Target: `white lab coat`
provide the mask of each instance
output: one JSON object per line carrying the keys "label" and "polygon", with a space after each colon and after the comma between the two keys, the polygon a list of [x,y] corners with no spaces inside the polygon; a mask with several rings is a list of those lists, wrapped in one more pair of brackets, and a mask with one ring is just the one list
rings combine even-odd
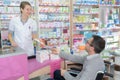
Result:
{"label": "white lab coat", "polygon": [[29,18],[27,22],[23,25],[23,22],[22,24],[21,20],[20,16],[14,18],[10,21],[9,28],[10,33],[11,31],[14,32],[14,36],[13,37],[18,46],[19,47],[25,50],[28,56],[34,55],[34,50],[32,38],[32,32],[37,31],[37,25],[35,21],[33,19]]}

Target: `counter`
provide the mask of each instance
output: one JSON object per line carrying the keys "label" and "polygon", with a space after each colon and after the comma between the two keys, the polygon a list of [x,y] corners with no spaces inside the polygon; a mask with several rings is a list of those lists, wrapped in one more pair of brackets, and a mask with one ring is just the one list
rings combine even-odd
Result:
{"label": "counter", "polygon": [[28,80],[28,64],[27,55],[22,49],[18,48],[18,50],[16,49],[17,50],[12,50],[0,51],[0,80],[17,80],[19,77],[24,76],[24,80]]}
{"label": "counter", "polygon": [[14,48],[4,50],[0,50],[0,58],[5,58],[6,57],[13,56],[25,53],[26,52],[22,49],[18,47]]}
{"label": "counter", "polygon": [[[41,63],[37,61],[36,60],[35,58],[31,59],[27,59],[27,54],[22,50],[18,48],[18,49],[13,50],[15,51],[1,51],[0,54],[0,75],[1,73],[0,78],[0,80],[28,80],[30,79],[41,75],[50,73],[52,77],[53,73],[53,72],[55,69],[59,69],[60,68],[60,64],[62,60],[61,59],[57,60],[47,60],[42,63]],[[63,65],[63,62],[62,63]]]}

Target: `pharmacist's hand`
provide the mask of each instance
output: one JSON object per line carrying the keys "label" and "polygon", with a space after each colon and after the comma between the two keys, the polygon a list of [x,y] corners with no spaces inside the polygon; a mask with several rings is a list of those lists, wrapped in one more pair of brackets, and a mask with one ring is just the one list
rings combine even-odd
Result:
{"label": "pharmacist's hand", "polygon": [[38,38],[34,39],[34,40],[36,44],[39,43],[39,45],[42,49],[43,48],[46,46],[45,41],[44,39],[36,39]]}
{"label": "pharmacist's hand", "polygon": [[61,74],[63,77],[64,74],[67,70],[61,69]]}
{"label": "pharmacist's hand", "polygon": [[45,41],[44,39],[39,39],[41,49],[42,48],[44,48],[46,46]]}
{"label": "pharmacist's hand", "polygon": [[52,54],[59,54],[60,52],[60,50],[56,48],[52,48],[52,50],[51,48]]}
{"label": "pharmacist's hand", "polygon": [[12,42],[11,45],[13,47],[18,47],[17,43],[16,42]]}

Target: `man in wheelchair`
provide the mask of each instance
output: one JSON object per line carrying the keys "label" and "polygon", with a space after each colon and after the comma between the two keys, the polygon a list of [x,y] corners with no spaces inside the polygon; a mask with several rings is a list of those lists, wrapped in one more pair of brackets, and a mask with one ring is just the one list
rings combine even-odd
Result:
{"label": "man in wheelchair", "polygon": [[61,69],[62,70],[56,70],[54,73],[54,79],[47,79],[50,80],[95,80],[97,76],[97,72],[100,71],[104,71],[105,69],[105,65],[103,60],[100,55],[100,52],[103,51],[104,47],[105,49],[105,40],[101,37],[97,35],[93,35],[92,38],[91,38],[86,42],[85,49],[88,53],[88,55],[86,56],[82,56],[74,55],[66,53],[65,54],[62,50],[61,53],[58,49],[54,48],[52,49],[52,53],[55,54],[59,54],[60,57],[66,60],[67,60],[77,63],[83,64],[83,67],[81,71],[75,76],[71,75],[71,72],[70,71]]}

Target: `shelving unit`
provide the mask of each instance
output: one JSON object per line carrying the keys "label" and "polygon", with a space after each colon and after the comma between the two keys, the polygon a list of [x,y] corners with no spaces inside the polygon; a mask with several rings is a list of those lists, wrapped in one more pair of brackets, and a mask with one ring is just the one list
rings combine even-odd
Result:
{"label": "shelving unit", "polygon": [[10,19],[14,17],[19,15],[20,14],[19,11],[19,6],[17,5],[6,4],[2,4],[1,6],[0,4],[0,10],[1,8],[0,15],[0,26],[1,40],[1,46],[2,50],[9,49],[10,47],[10,43],[8,39],[8,28]]}
{"label": "shelving unit", "polygon": [[53,0],[55,1],[47,0],[41,0],[40,2],[39,0],[38,14],[39,20],[38,18],[39,24],[38,22],[39,26],[39,30],[38,35],[39,33],[39,38],[44,39],[47,41],[47,46],[55,46],[64,45],[68,45],[69,37],[70,33],[69,35],[70,31],[69,32],[70,27],[70,21],[69,23],[70,17],[69,19],[70,15],[69,6],[69,1],[63,0]]}
{"label": "shelving unit", "polygon": [[84,49],[85,42],[86,36],[86,34],[90,32],[90,33],[94,33],[98,32],[99,26],[99,6],[98,2],[99,4],[98,0],[90,1],[88,2],[84,0],[83,1],[79,0],[73,0],[72,4],[70,5],[74,6],[71,8],[73,8],[72,13],[73,18],[72,21],[72,27],[71,25],[73,33],[72,36],[73,34],[72,38],[73,36],[72,40],[73,40],[71,44],[71,48],[75,49],[73,50],[77,52],[78,52],[82,49]]}
{"label": "shelving unit", "polygon": [[[84,49],[85,40],[90,37],[91,34],[97,34],[103,37],[104,37],[107,42],[107,44],[106,44],[108,49],[113,48],[120,48],[119,44],[120,44],[119,38],[120,32],[120,27],[119,29],[120,23],[120,9],[119,0],[118,2],[114,0],[112,1],[108,1],[102,0],[104,1],[98,0],[66,0],[38,0],[32,1],[34,0],[28,0],[32,5],[34,9],[35,13],[34,12],[32,18],[36,19],[38,26],[38,32],[39,38],[44,39],[47,41],[47,46],[51,46],[66,45],[70,44],[70,49],[75,48],[75,51],[80,51],[80,49]],[[20,11],[19,10],[19,5],[22,0],[11,0],[6,3],[5,0],[4,0],[0,2],[0,30],[3,35],[5,31],[7,34],[7,30],[9,23],[10,19],[15,16],[19,15]],[[4,42],[1,36],[1,45]]]}
{"label": "shelving unit", "polygon": [[[92,0],[94,1],[86,0],[71,0],[71,4],[69,5],[73,6],[70,8],[72,8],[70,12],[72,17],[69,19],[71,20],[70,27],[72,28],[71,33],[72,31],[71,42],[71,46],[70,46],[74,51],[79,52],[80,50],[84,50],[85,42],[88,38],[90,38],[92,34],[96,34],[101,36],[104,37],[107,43],[106,44],[106,49],[116,48],[118,49],[120,48],[119,44],[120,44],[119,38],[120,40],[120,30],[119,26],[120,22],[120,9],[119,0],[118,2],[113,0],[114,1],[110,1]],[[119,35],[116,35],[117,34]]]}
{"label": "shelving unit", "polygon": [[[120,49],[120,45],[119,47],[120,43],[120,36],[119,38],[120,34],[120,26],[119,28],[120,20],[120,15],[119,17],[120,13],[120,8],[119,10],[120,6],[115,4],[115,2],[111,4],[102,5],[104,4],[102,4],[100,5],[101,11],[100,15],[101,14],[100,20],[101,18],[101,24],[100,29],[101,29],[100,33],[102,37],[104,37],[107,43],[106,44],[106,49],[108,49],[108,50],[113,48],[118,49]],[[104,8],[105,11],[103,11]]]}
{"label": "shelving unit", "polygon": [[[20,2],[23,0],[3,0],[1,1],[0,2],[0,28],[1,40],[0,38],[1,42],[1,48],[2,50],[9,49],[11,44],[10,45],[10,41],[8,39],[8,29],[9,23],[12,18],[20,15],[20,7],[19,9]],[[34,1],[30,0],[28,0],[34,8],[34,5],[32,4],[35,4]],[[33,17],[34,15],[33,13],[32,17],[35,18]]]}

